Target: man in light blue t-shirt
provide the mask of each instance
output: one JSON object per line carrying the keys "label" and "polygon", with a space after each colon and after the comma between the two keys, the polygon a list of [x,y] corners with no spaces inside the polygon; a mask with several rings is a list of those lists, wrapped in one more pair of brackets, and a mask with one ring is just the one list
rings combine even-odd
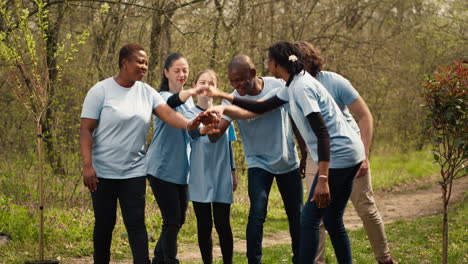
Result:
{"label": "man in light blue t-shirt", "polygon": [[[283,200],[288,218],[293,252],[293,260],[295,264],[298,254],[299,247],[300,213],[303,202],[303,188],[299,169],[300,165],[292,133],[293,128],[285,105],[267,114],[244,120],[236,120],[243,143],[245,157],[248,167],[248,192],[250,200],[250,209],[246,233],[248,263],[261,263],[262,253],[263,224],[266,218],[269,193],[275,178]],[[284,86],[284,82],[278,79],[270,77],[257,77],[255,66],[249,57],[245,55],[236,55],[230,63],[228,70],[228,76],[231,86],[236,90],[231,94],[255,100],[264,99],[275,95],[277,90]],[[232,119],[224,115],[219,124],[222,133],[227,129]],[[223,100],[223,104],[231,104],[228,102]],[[305,146],[302,153],[306,153]],[[305,166],[300,169],[305,171]],[[299,142],[303,140],[298,137]]]}
{"label": "man in light blue t-shirt", "polygon": [[[306,70],[322,84],[330,94],[342,112],[349,125],[360,135],[364,145],[366,157],[356,175],[350,198],[362,221],[373,250],[375,258],[379,263],[385,264],[389,264],[393,263],[390,254],[383,221],[374,201],[371,180],[370,168],[368,159],[372,137],[372,115],[368,107],[365,102],[347,79],[337,73],[325,71],[321,71],[324,61],[319,50],[311,44],[304,41],[300,41],[295,44],[300,50],[303,56]],[[321,226],[320,244],[315,263],[318,264],[325,263],[325,229]],[[351,114],[352,113],[359,119],[359,126]]]}

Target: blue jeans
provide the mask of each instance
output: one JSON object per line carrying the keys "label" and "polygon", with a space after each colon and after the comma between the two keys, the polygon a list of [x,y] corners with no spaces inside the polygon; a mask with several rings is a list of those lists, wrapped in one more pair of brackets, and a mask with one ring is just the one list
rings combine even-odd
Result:
{"label": "blue jeans", "polygon": [[352,257],[351,248],[348,236],[343,223],[343,216],[345,208],[351,194],[354,178],[361,164],[361,163],[351,167],[340,169],[329,169],[329,173],[328,182],[330,190],[331,200],[331,204],[325,208],[318,208],[315,203],[310,201],[312,199],[317,181],[317,174],[312,185],[309,197],[302,211],[301,227],[300,264],[312,263],[317,253],[319,241],[319,230],[320,220],[323,218],[324,225],[330,236],[331,241],[333,245],[337,259],[339,264],[348,264],[352,263]]}
{"label": "blue jeans", "polygon": [[108,264],[110,260],[110,253],[112,234],[116,221],[117,201],[119,202],[124,222],[128,233],[129,242],[132,252],[134,264],[145,264],[149,263],[148,244],[148,238],[145,223],[145,207],[146,177],[138,177],[127,179],[109,179],[99,178],[96,191],[91,193],[95,219],[93,238],[94,252],[94,264]]}
{"label": "blue jeans", "polygon": [[284,174],[273,174],[263,169],[257,168],[248,168],[248,192],[250,200],[250,208],[246,234],[247,242],[247,256],[249,264],[257,263],[261,263],[262,252],[263,224],[266,220],[268,200],[270,191],[273,180],[275,177],[283,201],[289,224],[289,229],[292,241],[293,259],[293,263],[296,263],[299,251],[300,215],[303,203],[303,193],[302,180],[297,169]]}

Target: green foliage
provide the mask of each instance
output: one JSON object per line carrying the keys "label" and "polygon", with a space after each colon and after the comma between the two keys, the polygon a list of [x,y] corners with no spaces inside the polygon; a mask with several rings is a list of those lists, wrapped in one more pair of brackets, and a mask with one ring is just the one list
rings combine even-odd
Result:
{"label": "green foliage", "polygon": [[453,65],[445,67],[439,67],[439,72],[434,73],[434,77],[429,77],[427,81],[421,85],[425,88],[424,95],[428,112],[427,119],[429,138],[433,148],[434,161],[441,166],[441,175],[443,179],[442,187],[446,188],[457,176],[466,176],[467,172],[465,168],[467,162],[468,138],[468,99],[468,65],[466,62],[456,61]]}
{"label": "green foliage", "polygon": [[434,175],[438,172],[438,168],[436,164],[433,163],[432,156],[429,150],[425,149],[420,151],[414,151],[407,153],[398,154],[393,152],[379,153],[371,157],[371,171],[373,187],[375,190],[379,190],[406,183],[429,176]]}
{"label": "green foliage", "polygon": [[[440,251],[438,247],[442,238],[438,235],[441,231],[441,217],[438,215],[419,219],[411,220],[400,220],[386,226],[387,239],[388,239],[392,257],[397,263],[414,264],[424,264],[441,263]],[[468,200],[465,199],[458,208],[451,211],[450,215],[453,220],[450,225],[452,231],[448,263],[467,263],[468,259],[468,245],[466,236],[467,232],[466,220],[468,216]],[[355,263],[376,263],[366,234],[363,229],[348,232],[353,253],[353,259]],[[290,263],[291,253],[291,249],[290,245],[286,244],[263,248],[263,255],[262,262],[266,264],[281,263]],[[336,264],[337,263],[330,240],[327,238],[326,263]],[[242,264],[247,262],[244,254],[235,252],[234,263]],[[222,261],[218,260],[214,263],[222,263]]]}

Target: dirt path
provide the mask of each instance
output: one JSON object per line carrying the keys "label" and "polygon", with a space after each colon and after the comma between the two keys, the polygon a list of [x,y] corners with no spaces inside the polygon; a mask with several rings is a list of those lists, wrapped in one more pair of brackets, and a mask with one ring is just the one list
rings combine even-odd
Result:
{"label": "dirt path", "polygon": [[[436,183],[437,178],[433,177],[424,179],[424,180],[406,185],[398,186],[389,191],[383,192],[376,192],[374,195],[380,212],[385,222],[390,223],[397,220],[406,219],[413,219],[436,214],[441,213],[442,209],[440,187]],[[265,234],[263,242],[263,247],[267,247],[280,244],[290,244],[289,232],[277,232],[279,233]],[[180,249],[178,256],[181,261],[187,260],[196,261],[201,259],[197,245],[183,245]],[[451,201],[453,203],[461,200],[468,189],[468,176],[457,180],[453,190]],[[351,206],[346,211],[344,219],[347,229],[354,230],[362,227],[362,223],[356,212]],[[88,257],[83,258],[69,259],[63,259],[61,263],[78,264],[83,264],[92,263],[92,259]],[[246,244],[246,240],[235,240],[235,252],[245,252]],[[214,246],[214,258],[220,258],[221,254],[220,247]],[[111,262],[113,264],[131,264],[132,262],[128,260]]]}

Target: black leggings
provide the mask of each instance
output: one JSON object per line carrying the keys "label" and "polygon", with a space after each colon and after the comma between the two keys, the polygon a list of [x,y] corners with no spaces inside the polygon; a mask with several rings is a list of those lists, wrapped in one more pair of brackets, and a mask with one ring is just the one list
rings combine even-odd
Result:
{"label": "black leggings", "polygon": [[154,257],[152,263],[176,264],[179,263],[177,257],[177,237],[180,229],[185,222],[186,214],[186,210],[188,206],[188,186],[165,181],[148,175],[148,178],[154,195],[161,212],[163,220],[162,230],[156,246],[154,250]]}
{"label": "black leggings", "polygon": [[207,203],[193,202],[193,205],[197,220],[198,240],[201,253],[204,264],[209,264],[213,263],[212,248],[212,232],[213,218],[214,220],[215,228],[219,237],[221,250],[223,257],[223,264],[231,264],[233,256],[233,237],[230,222],[230,204],[213,202],[214,203]]}
{"label": "black leggings", "polygon": [[96,191],[91,193],[95,219],[93,238],[94,250],[94,264],[108,264],[110,260],[110,253],[112,234],[116,221],[117,201],[119,201],[123,219],[128,233],[129,241],[133,256],[134,264],[149,264],[148,247],[148,238],[145,223],[145,200],[146,184],[145,177],[137,177],[128,179],[109,179],[99,178],[99,180]]}

